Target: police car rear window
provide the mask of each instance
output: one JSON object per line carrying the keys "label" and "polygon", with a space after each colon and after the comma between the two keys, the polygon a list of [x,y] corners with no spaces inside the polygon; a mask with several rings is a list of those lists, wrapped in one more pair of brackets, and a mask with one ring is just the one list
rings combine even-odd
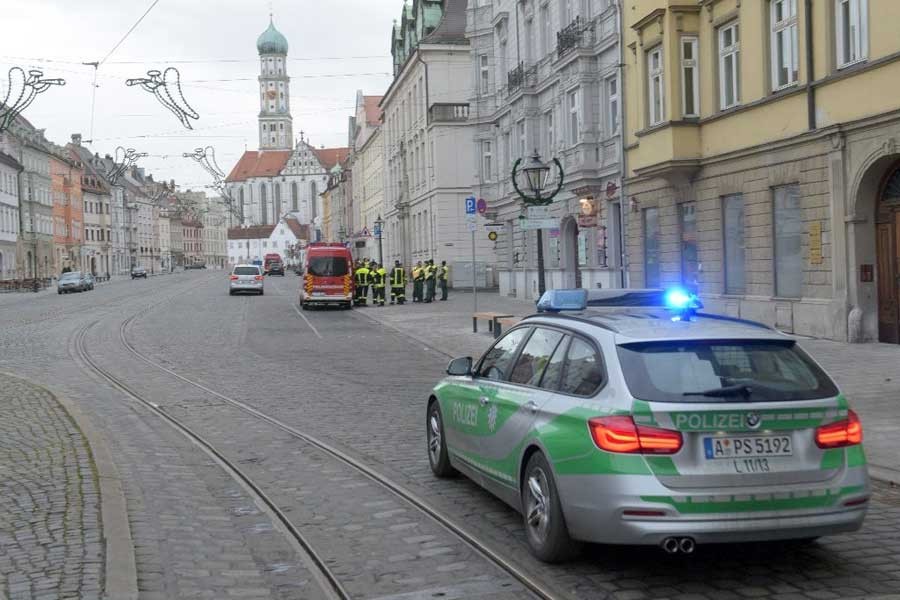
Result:
{"label": "police car rear window", "polygon": [[833,397],[839,393],[831,379],[792,341],[741,340],[702,341],[668,341],[627,344],[618,347],[619,360],[630,392],[636,398],[648,401],[709,403],[714,402],[760,402],[806,400]]}

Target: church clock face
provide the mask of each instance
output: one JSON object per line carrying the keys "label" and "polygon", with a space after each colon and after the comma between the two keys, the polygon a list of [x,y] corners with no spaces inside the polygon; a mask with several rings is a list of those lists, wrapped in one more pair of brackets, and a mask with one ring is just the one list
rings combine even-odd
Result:
{"label": "church clock face", "polygon": [[267,97],[272,100],[273,100],[276,98],[277,94],[275,90],[269,90],[267,93]]}

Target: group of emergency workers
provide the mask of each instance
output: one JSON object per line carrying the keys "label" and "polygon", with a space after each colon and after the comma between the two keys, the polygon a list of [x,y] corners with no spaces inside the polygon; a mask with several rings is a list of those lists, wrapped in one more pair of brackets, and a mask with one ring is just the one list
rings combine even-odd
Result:
{"label": "group of emergency workers", "polygon": [[[408,282],[407,270],[397,260],[389,273],[384,265],[367,259],[357,260],[354,266],[355,293],[354,304],[358,306],[366,306],[368,302],[369,289],[372,289],[372,306],[385,306],[385,289],[390,286],[390,304],[404,304],[406,300],[406,289]],[[448,279],[449,269],[444,261],[437,267],[432,259],[420,261],[411,269],[411,277],[413,284],[413,302],[429,303],[435,300],[436,288],[440,288],[441,294],[440,301],[446,301],[448,296]]]}

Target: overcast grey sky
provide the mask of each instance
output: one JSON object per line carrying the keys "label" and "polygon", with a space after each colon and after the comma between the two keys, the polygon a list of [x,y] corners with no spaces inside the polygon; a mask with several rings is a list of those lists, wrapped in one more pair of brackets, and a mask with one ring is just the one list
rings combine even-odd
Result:
{"label": "overcast grey sky", "polygon": [[[269,0],[161,0],[99,71],[92,149],[102,154],[113,153],[119,144],[152,154],[139,163],[156,176],[196,188],[211,181],[197,164],[180,156],[199,146],[214,145],[219,164],[227,173],[245,149],[257,149],[258,73],[257,37],[268,26]],[[391,64],[389,46],[392,20],[400,15],[403,0],[272,0],[276,27],[289,39],[288,67],[291,78],[291,106],[296,136],[302,129],[315,145],[344,146],[347,142],[347,119],[352,113],[357,88],[368,94],[382,94],[390,82]],[[55,142],[64,145],[74,132],[90,138],[92,68],[78,63],[101,60],[153,2],[148,0],[5,0],[0,35],[0,99],[6,93],[6,72],[13,66],[42,68],[46,77],[65,77],[67,85],[39,95],[23,115]],[[179,64],[185,96],[201,117],[189,131],[150,94],[136,87],[125,87],[125,79],[145,76],[148,69],[163,69],[174,61],[199,61]]]}

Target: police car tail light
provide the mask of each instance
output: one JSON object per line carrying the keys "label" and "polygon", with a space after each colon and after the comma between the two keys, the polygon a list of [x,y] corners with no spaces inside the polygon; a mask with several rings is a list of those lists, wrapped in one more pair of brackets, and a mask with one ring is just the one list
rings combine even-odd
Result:
{"label": "police car tail light", "polygon": [[683,438],[679,431],[636,425],[631,416],[614,416],[593,418],[589,420],[589,428],[595,444],[602,450],[618,453],[671,454],[677,453],[683,445]]}
{"label": "police car tail light", "polygon": [[816,431],[816,442],[817,446],[824,449],[844,447],[859,444],[863,441],[863,432],[861,423],[858,417],[854,411],[849,410],[847,419],[819,427]]}

